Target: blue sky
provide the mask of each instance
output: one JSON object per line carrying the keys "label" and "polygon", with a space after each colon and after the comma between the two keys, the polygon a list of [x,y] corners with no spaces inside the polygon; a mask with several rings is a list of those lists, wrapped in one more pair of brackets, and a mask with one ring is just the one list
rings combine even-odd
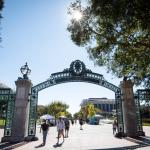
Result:
{"label": "blue sky", "polygon": [[[0,47],[0,57],[1,55],[0,64],[0,75],[0,82],[4,83],[14,89],[15,89],[15,82],[19,76],[22,76],[20,72],[20,67],[24,65],[27,61],[29,66],[32,71],[29,77],[32,81],[33,85],[40,83],[48,79],[51,74],[61,71],[69,67],[71,62],[78,59],[84,62],[87,68],[91,69],[92,71],[103,75],[107,81],[119,87],[120,79],[116,78],[110,74],[107,74],[105,68],[95,66],[93,62],[89,58],[85,48],[81,48],[75,45],[71,40],[69,35],[70,35],[66,29],[69,21],[67,14],[67,9],[71,1],[72,0],[9,0],[5,0],[5,6],[2,13],[3,17],[1,21],[1,33],[2,41]],[[77,112],[82,99],[93,97],[101,97],[114,98],[114,93],[107,89],[103,87],[97,85],[93,85],[88,83],[65,83],[59,85],[53,86],[39,92],[39,99],[38,104],[45,105],[55,100],[59,100],[64,102],[70,105],[69,111],[73,113]]]}

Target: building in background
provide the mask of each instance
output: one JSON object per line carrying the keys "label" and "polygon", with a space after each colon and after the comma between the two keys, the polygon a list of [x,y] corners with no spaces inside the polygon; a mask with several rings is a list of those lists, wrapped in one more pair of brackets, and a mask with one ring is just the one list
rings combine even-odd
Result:
{"label": "building in background", "polygon": [[85,105],[90,103],[94,105],[94,107],[99,109],[103,112],[101,113],[110,113],[108,114],[114,113],[115,108],[116,110],[115,103],[115,99],[101,98],[90,98],[86,99],[83,99],[81,105],[80,103],[81,107],[85,106]]}

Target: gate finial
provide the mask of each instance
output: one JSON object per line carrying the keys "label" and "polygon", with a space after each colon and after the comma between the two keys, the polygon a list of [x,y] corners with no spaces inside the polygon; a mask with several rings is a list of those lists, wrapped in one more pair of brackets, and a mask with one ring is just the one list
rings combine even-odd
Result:
{"label": "gate finial", "polygon": [[22,66],[20,70],[23,75],[23,79],[28,79],[28,76],[31,72],[31,68],[30,70],[26,61],[26,64],[23,66]]}

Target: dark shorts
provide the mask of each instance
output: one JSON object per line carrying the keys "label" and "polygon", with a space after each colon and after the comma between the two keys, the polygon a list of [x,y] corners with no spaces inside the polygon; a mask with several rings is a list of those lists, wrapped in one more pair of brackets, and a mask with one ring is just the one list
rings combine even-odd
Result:
{"label": "dark shorts", "polygon": [[65,130],[69,130],[69,127],[65,127]]}

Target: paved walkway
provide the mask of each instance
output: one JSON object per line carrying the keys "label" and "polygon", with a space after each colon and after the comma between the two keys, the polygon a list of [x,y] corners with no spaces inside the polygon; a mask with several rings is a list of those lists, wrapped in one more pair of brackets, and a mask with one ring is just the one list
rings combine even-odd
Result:
{"label": "paved walkway", "polygon": [[[103,124],[101,125],[84,125],[83,128],[85,129],[81,130],[79,129],[79,125],[77,125],[71,126],[70,130],[69,137],[65,139],[65,141],[62,145],[56,146],[57,139],[56,138],[57,134],[56,127],[51,127],[48,134],[47,141],[46,145],[42,147],[38,147],[42,142],[42,133],[39,133],[39,128],[37,128],[37,137],[40,139],[37,141],[29,142],[29,143],[15,149],[18,150],[36,150],[34,149],[41,150],[51,150],[55,149],[62,150],[102,150],[113,150],[137,149],[142,150],[150,150],[150,147],[140,147],[142,146],[138,144],[125,139],[121,139],[115,138],[112,134],[112,125],[110,124]],[[143,129],[145,129],[148,136],[150,137],[150,127],[147,127]]]}

